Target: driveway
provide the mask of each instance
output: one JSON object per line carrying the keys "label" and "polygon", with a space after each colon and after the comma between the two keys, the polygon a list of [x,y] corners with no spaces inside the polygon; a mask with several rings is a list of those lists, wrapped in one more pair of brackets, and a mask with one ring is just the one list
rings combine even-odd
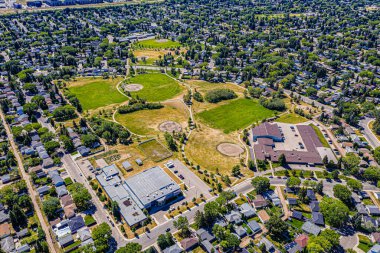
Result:
{"label": "driveway", "polygon": [[359,243],[357,234],[355,234],[353,235],[341,236],[340,240],[340,244],[345,250],[348,249],[352,249]]}

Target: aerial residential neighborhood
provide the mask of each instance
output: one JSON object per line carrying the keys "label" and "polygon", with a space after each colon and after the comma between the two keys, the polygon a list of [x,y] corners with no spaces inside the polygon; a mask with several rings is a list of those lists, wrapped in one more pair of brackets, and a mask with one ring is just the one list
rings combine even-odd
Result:
{"label": "aerial residential neighborhood", "polygon": [[90,1],[84,0],[0,0],[0,252],[107,253],[171,253],[192,252],[197,253],[236,252],[251,253],[282,252],[293,253],[351,252],[380,253],[380,3],[375,0],[342,1],[310,0],[281,1],[215,0]]}

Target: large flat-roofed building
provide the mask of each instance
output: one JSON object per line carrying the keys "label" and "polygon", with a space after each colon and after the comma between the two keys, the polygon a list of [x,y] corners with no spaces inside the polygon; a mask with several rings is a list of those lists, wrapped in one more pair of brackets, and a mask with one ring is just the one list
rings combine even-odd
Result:
{"label": "large flat-roofed building", "polygon": [[120,177],[120,172],[116,165],[111,165],[103,168],[102,173],[96,176],[98,181],[110,199],[117,202],[120,208],[121,214],[129,226],[135,226],[143,223],[147,218],[142,209],[148,209],[154,207],[161,206],[167,203],[167,201],[172,199],[181,194],[181,188],[172,180],[168,174],[159,167],[153,167],[137,174],[123,181]]}
{"label": "large flat-roofed building", "polygon": [[130,194],[125,187],[119,175],[119,170],[115,165],[111,165],[103,168],[102,173],[96,176],[98,181],[110,199],[117,202],[119,206],[121,214],[129,226],[135,226],[141,224],[147,219],[146,215],[144,213],[141,209],[135,202],[132,198]]}
{"label": "large flat-roofed building", "polygon": [[270,139],[278,142],[283,141],[283,138],[280,130],[277,124],[271,124],[267,122],[265,122],[257,126],[252,129],[252,135],[253,141],[257,141],[257,139],[262,138]]}
{"label": "large flat-roofed building", "polygon": [[[322,159],[317,149],[324,146],[322,144],[314,130],[311,126],[307,125],[290,126],[290,131],[288,131],[288,139],[284,138],[278,125],[276,124],[271,124],[266,122],[252,129],[253,136],[251,140],[253,143],[255,159],[260,160],[269,160],[273,162],[278,162],[281,155],[285,155],[286,161],[287,163],[296,164],[322,164]],[[302,146],[302,150],[295,149],[294,146]],[[286,126],[282,123],[283,128]]]}
{"label": "large flat-roofed building", "polygon": [[160,206],[164,204],[169,200],[177,196],[181,193],[180,187],[172,180],[168,174],[163,171],[161,167],[154,167],[149,169],[135,175],[125,180],[124,184],[128,190],[131,194],[133,198],[140,208],[148,209],[156,206]]}

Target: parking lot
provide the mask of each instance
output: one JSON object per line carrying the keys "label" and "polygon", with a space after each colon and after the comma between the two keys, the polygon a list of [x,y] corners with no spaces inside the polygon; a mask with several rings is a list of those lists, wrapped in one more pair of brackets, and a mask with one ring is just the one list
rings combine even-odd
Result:
{"label": "parking lot", "polygon": [[201,193],[207,199],[211,197],[212,196],[209,191],[210,187],[203,181],[181,162],[178,160],[172,160],[167,163],[171,164],[172,166],[168,167],[170,166],[164,165],[166,166],[172,171],[187,185],[188,189],[186,193],[187,196],[191,196],[191,198],[195,197],[199,197]]}
{"label": "parking lot", "polygon": [[283,134],[284,138],[284,142],[277,142],[276,141],[274,150],[287,150],[291,151],[295,150],[300,151],[306,151],[305,148],[303,141],[300,135],[296,126],[292,124],[278,123],[277,123],[280,129],[280,130]]}

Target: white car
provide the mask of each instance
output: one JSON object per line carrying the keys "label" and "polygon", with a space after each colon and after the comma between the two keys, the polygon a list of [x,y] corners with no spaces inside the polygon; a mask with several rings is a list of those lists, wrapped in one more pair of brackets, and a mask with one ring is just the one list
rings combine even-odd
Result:
{"label": "white car", "polygon": [[169,163],[166,163],[166,166],[169,168],[173,168],[174,166],[175,165],[171,162],[167,162]]}

